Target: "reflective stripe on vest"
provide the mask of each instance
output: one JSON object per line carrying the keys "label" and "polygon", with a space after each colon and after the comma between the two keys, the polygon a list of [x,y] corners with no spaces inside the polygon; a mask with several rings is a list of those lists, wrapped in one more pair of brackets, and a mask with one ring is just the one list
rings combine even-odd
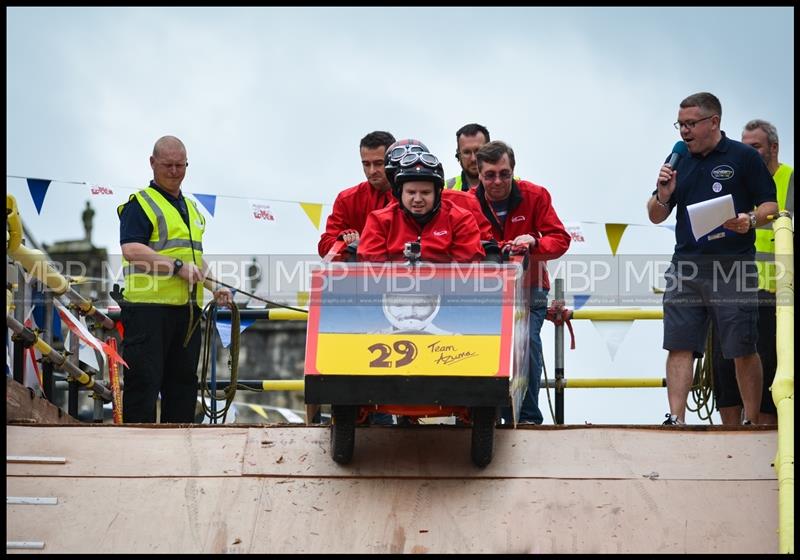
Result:
{"label": "reflective stripe on vest", "polygon": [[[149,187],[131,196],[130,202],[135,197],[153,226],[148,246],[161,255],[168,257],[172,260],[177,259],[202,267],[202,237],[205,227],[205,220],[192,201],[184,197],[189,217],[189,229],[178,210],[163,195],[153,188]],[[124,300],[134,303],[154,303],[174,305],[185,305],[189,296],[189,284],[183,279],[170,273],[145,271],[141,265],[136,266],[123,259],[123,272],[125,280]],[[197,285],[196,302],[200,307],[203,302],[203,286]],[[119,207],[118,212],[122,211],[124,205]]]}
{"label": "reflective stripe on vest", "polygon": [[[775,248],[774,239],[773,222],[772,221],[758,227],[755,232],[756,263],[758,268],[759,278],[758,277],[759,289],[776,292],[776,278],[777,270],[774,263],[774,254]],[[781,164],[773,177],[776,185],[776,191],[779,210],[786,209],[787,198],[790,184],[793,192],[793,168],[785,164]]]}

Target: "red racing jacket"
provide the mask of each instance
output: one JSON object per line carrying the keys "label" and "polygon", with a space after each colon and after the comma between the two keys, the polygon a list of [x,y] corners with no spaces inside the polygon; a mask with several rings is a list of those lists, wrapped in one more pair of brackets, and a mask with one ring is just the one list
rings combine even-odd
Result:
{"label": "red racing jacket", "polygon": [[359,261],[376,262],[396,262],[405,260],[403,253],[406,242],[413,242],[419,240],[421,248],[421,260],[429,262],[469,262],[481,260],[485,256],[478,227],[474,217],[469,211],[453,204],[450,200],[442,199],[440,208],[432,220],[422,227],[404,211],[398,201],[383,209],[372,212],[369,216],[361,236],[357,252]]}
{"label": "red racing jacket", "polygon": [[327,217],[326,230],[322,235],[318,244],[318,254],[323,258],[334,244],[341,233],[346,230],[355,230],[361,234],[368,216],[370,212],[383,208],[395,200],[390,191],[380,192],[366,181],[346,189],[339,193],[333,205],[332,213]]}
{"label": "red racing jacket", "polygon": [[514,240],[518,235],[529,234],[536,238],[536,244],[530,251],[531,259],[527,279],[529,285],[549,289],[550,285],[546,265],[546,261],[558,258],[566,252],[571,242],[571,238],[552,206],[551,196],[545,188],[525,180],[513,180],[509,200],[508,212],[503,226],[501,226],[490,203],[486,200],[484,188],[482,184],[470,190],[477,198],[486,217],[492,225],[494,237],[500,243]]}
{"label": "red racing jacket", "polygon": [[479,229],[481,241],[487,241],[493,239],[492,225],[483,213],[477,198],[470,193],[453,189],[443,189],[442,198],[450,200],[454,204],[469,211],[475,218]]}

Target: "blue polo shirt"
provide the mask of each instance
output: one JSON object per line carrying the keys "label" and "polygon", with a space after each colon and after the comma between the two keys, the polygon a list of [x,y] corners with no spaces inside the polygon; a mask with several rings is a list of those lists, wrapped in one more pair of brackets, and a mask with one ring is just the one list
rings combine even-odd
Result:
{"label": "blue polo shirt", "polygon": [[[153,229],[152,224],[135,197],[126,203],[120,215],[120,244],[135,242],[147,245],[150,240]],[[189,217],[186,202],[181,191],[177,198],[168,193],[152,180],[149,186],[155,189],[178,210],[188,228],[189,226]]]}
{"label": "blue polo shirt", "polygon": [[755,232],[753,228],[744,235],[719,227],[696,241],[692,232],[687,209],[688,205],[732,194],[736,214],[746,213],[762,203],[776,200],[776,189],[775,184],[765,164],[756,150],[750,146],[730,139],[722,131],[722,138],[715,148],[707,155],[692,154],[679,160],[676,169],[678,173],[676,188],[669,201],[670,207],[677,206],[676,241],[673,259],[700,257],[734,258],[753,259],[755,255]]}

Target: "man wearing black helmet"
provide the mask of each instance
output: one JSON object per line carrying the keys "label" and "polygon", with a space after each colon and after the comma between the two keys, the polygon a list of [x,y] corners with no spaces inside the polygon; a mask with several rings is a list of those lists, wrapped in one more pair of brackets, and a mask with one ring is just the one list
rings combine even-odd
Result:
{"label": "man wearing black helmet", "polygon": [[420,242],[420,259],[432,262],[468,262],[482,259],[485,253],[481,243],[478,225],[471,213],[447,200],[443,200],[444,176],[442,165],[432,153],[420,151],[419,145],[397,148],[397,158],[392,159],[392,154],[387,154],[390,165],[386,166],[387,176],[392,183],[392,192],[398,202],[371,213],[367,219],[358,249],[358,260],[377,262],[405,260],[404,251],[407,242]]}
{"label": "man wearing black helmet", "polygon": [[[499,258],[499,251],[493,237],[492,226],[483,213],[478,201],[471,193],[445,188],[441,194],[443,198],[448,200],[454,204],[469,211],[476,220],[478,226],[481,240],[488,255],[497,252]],[[419,152],[430,152],[425,144],[416,139],[401,139],[392,144],[386,151],[384,167],[387,179],[392,184],[400,159],[408,153]]]}

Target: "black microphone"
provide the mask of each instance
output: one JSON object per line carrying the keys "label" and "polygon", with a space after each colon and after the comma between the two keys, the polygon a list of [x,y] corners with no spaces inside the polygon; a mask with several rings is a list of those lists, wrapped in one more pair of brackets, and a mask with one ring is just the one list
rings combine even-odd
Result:
{"label": "black microphone", "polygon": [[[665,164],[670,166],[670,168],[674,170],[681,156],[682,156],[688,153],[688,149],[684,141],[679,141],[675,143],[673,149],[669,159]],[[666,185],[669,181],[661,181],[660,184],[662,186]]]}

